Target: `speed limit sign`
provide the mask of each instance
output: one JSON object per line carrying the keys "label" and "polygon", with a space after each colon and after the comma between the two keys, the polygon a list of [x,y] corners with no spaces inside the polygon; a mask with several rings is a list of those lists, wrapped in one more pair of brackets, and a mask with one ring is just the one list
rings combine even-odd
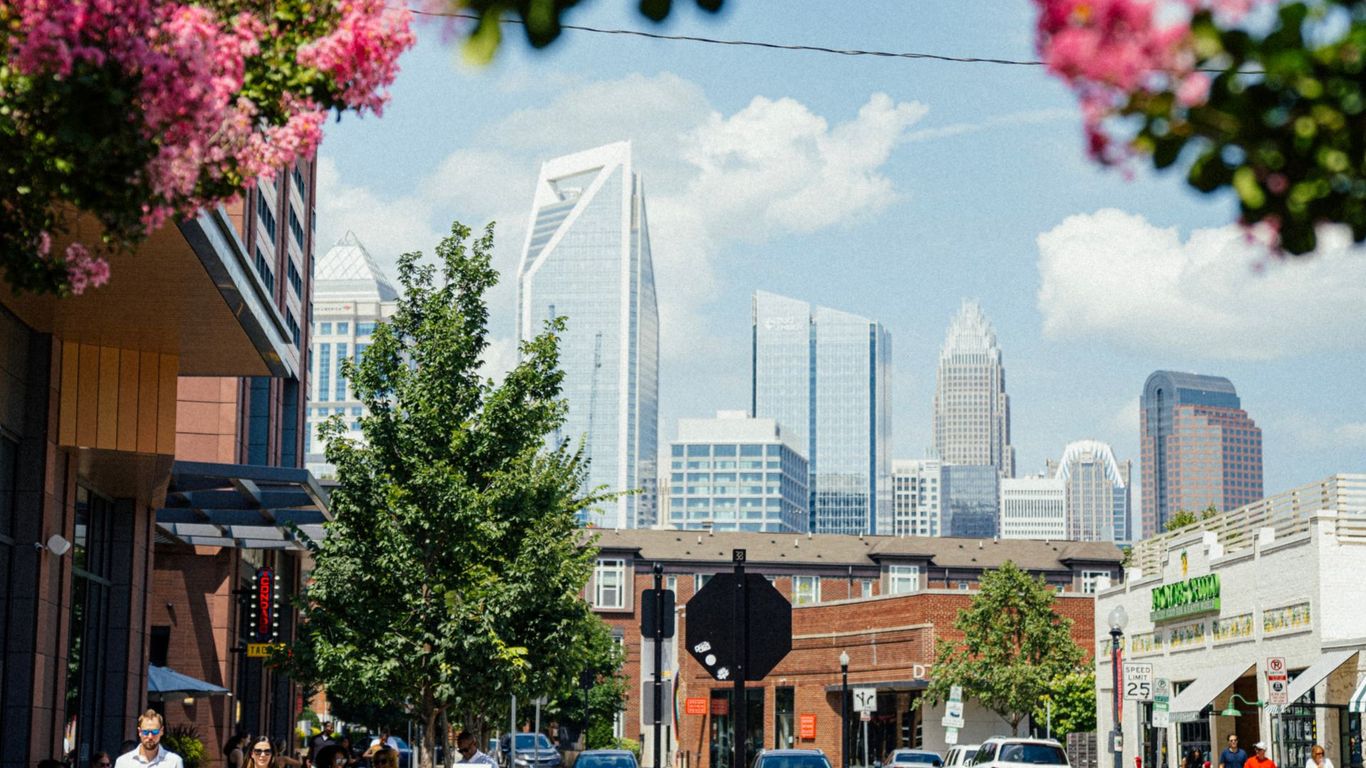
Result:
{"label": "speed limit sign", "polygon": [[1134,701],[1151,701],[1153,697],[1153,665],[1146,663],[1124,663],[1123,668],[1123,677],[1124,699]]}

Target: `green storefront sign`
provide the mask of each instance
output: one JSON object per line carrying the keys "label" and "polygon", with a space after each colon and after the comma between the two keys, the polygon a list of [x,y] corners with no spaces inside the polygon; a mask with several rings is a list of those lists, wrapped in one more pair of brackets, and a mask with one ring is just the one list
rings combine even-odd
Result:
{"label": "green storefront sign", "polygon": [[1216,613],[1220,610],[1220,583],[1218,574],[1210,574],[1154,588],[1152,592],[1151,617],[1153,622],[1165,621],[1203,614]]}

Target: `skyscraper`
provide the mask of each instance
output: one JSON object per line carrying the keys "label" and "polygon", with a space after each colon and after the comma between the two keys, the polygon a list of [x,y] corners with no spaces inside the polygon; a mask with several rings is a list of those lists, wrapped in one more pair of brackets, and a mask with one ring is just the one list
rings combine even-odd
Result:
{"label": "skyscraper", "polygon": [[1058,540],[1066,538],[1066,484],[1064,480],[1054,477],[1035,476],[1022,478],[1001,478],[1000,483],[1000,510],[999,531],[1001,539],[1027,539]]}
{"label": "skyscraper", "polygon": [[935,459],[920,460],[893,460],[892,468],[893,507],[894,511],[893,528],[888,533],[895,536],[941,536],[941,462]]}
{"label": "skyscraper", "polygon": [[1158,370],[1148,377],[1141,396],[1142,536],[1147,537],[1162,531],[1168,519],[1179,510],[1198,511],[1211,505],[1224,512],[1263,498],[1262,432],[1243,409],[1233,384],[1226,378]]}
{"label": "skyscraper", "polygon": [[342,360],[349,358],[359,363],[378,322],[389,320],[397,308],[398,292],[356,235],[350,230],[318,260],[314,278],[314,320],[311,337],[311,388],[308,411],[308,428],[305,434],[306,467],[317,475],[326,476],[335,472],[324,456],[325,445],[318,439],[318,426],[332,415],[343,415],[348,426],[348,437],[360,441],[359,420],[364,408],[341,372]]}
{"label": "skyscraper", "polygon": [[1002,477],[1014,477],[1014,450],[1011,445],[1009,400],[1005,388],[1005,375],[1000,348],[993,328],[975,301],[964,301],[959,313],[950,326],[939,360],[933,419],[934,445],[940,459],[947,464],[995,466]]}
{"label": "skyscraper", "polygon": [[1072,442],[1066,447],[1060,460],[1048,462],[1048,475],[1063,480],[1066,486],[1067,513],[1066,538],[1070,540],[1129,542],[1132,538],[1130,511],[1131,499],[1131,461],[1117,462],[1109,445],[1094,439]]}
{"label": "skyscraper", "polygon": [[811,474],[811,531],[819,533],[891,533],[893,516],[890,482],[890,333],[877,321],[760,291],[753,296],[752,415],[774,419],[805,446]]}
{"label": "skyscraper", "polygon": [[999,535],[1000,499],[1001,480],[997,469],[991,465],[954,465],[944,464],[941,473],[941,535],[952,537],[991,538]]}
{"label": "skyscraper", "polygon": [[[643,184],[634,171],[630,142],[620,142],[550,160],[542,165],[535,191],[528,232],[518,271],[518,336],[525,341],[537,336],[551,319],[564,315],[568,327],[560,337],[560,365],[564,372],[563,393],[569,404],[567,420],[554,439],[584,444],[590,462],[588,486],[620,491],[655,487],[658,419],[659,325]],[[640,500],[656,496],[623,495],[608,507],[592,510],[584,522],[609,527],[647,527],[655,524],[656,506]]]}

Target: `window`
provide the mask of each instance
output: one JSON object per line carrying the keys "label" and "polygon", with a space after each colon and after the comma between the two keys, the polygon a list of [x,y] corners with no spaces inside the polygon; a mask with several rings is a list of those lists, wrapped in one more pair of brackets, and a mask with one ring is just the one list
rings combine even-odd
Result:
{"label": "window", "polygon": [[1082,592],[1085,594],[1094,594],[1102,590],[1110,588],[1111,582],[1111,574],[1107,571],[1082,571]]}
{"label": "window", "polygon": [[337,322],[337,334],[342,335],[348,334],[349,330],[349,322]]}
{"label": "window", "polygon": [[712,577],[712,574],[699,574],[694,575],[694,592],[699,591],[709,582]]}
{"label": "window", "polygon": [[342,362],[347,356],[347,344],[338,343],[337,346],[337,358],[338,366],[336,382],[335,399],[341,401],[346,399],[346,380],[341,367]]}
{"label": "window", "polygon": [[301,199],[307,200],[307,188],[302,174],[297,164],[292,171],[292,179],[295,187],[298,191]]}
{"label": "window", "polygon": [[920,591],[920,567],[916,565],[890,565],[888,574],[890,591],[892,595],[913,593]]}
{"label": "window", "polygon": [[263,192],[258,192],[257,197],[257,207],[258,217],[264,230],[273,243],[276,238],[276,220]]}
{"label": "window", "polygon": [[289,228],[297,244],[301,250],[304,248],[304,230],[296,214],[292,205],[290,205],[288,214],[289,220]]}
{"label": "window", "polygon": [[286,322],[287,326],[290,331],[293,342],[296,347],[301,343],[301,329],[291,311],[287,309],[286,314]]}
{"label": "window", "polygon": [[959,580],[957,583],[957,589],[961,591],[966,591],[970,589],[970,582],[966,580]]}
{"label": "window", "polygon": [[332,335],[332,322],[324,322],[319,324],[319,335]]}
{"label": "window", "polygon": [[292,258],[288,260],[287,268],[288,272],[288,279],[294,294],[298,297],[302,297],[302,278]]}
{"label": "window", "polygon": [[372,335],[376,329],[377,323],[375,322],[358,322],[356,325],[356,336],[365,336]]}
{"label": "window", "polygon": [[273,293],[274,289],[274,275],[269,262],[259,246],[255,249],[255,264],[257,272],[268,291]]}
{"label": "window", "polygon": [[[330,399],[331,349],[331,344],[322,342],[319,346],[319,365],[318,369],[317,400],[324,403]],[[323,324],[325,328],[329,324]]]}
{"label": "window", "polygon": [[818,603],[820,599],[820,587],[819,576],[792,576],[792,605],[801,605]]}
{"label": "window", "polygon": [[625,607],[625,561],[618,559],[599,559],[595,570],[594,607],[602,609],[621,609]]}
{"label": "window", "polygon": [[861,579],[860,596],[863,598],[869,598],[874,596],[874,581],[871,579]]}

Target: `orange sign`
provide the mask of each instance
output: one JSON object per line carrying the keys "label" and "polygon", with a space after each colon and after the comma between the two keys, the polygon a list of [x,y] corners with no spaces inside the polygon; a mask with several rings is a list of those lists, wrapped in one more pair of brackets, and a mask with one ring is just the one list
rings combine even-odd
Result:
{"label": "orange sign", "polygon": [[714,716],[729,716],[729,700],[722,698],[711,699],[711,714]]}
{"label": "orange sign", "polygon": [[692,715],[703,715],[707,714],[707,700],[702,697],[689,697],[685,699],[685,714]]}
{"label": "orange sign", "polygon": [[816,738],[816,730],[817,716],[814,714],[804,714],[799,716],[799,738],[805,740],[812,740]]}

